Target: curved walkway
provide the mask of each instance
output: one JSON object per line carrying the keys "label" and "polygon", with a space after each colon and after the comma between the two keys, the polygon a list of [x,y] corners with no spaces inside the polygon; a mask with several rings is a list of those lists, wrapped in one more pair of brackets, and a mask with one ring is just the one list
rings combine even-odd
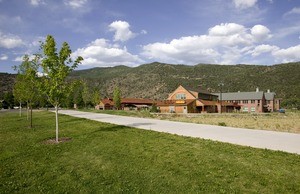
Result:
{"label": "curved walkway", "polygon": [[97,121],[133,127],[141,129],[150,130],[185,136],[202,138],[240,145],[273,150],[278,150],[293,153],[300,154],[300,134],[270,131],[246,129],[240,128],[226,127],[210,125],[199,124],[170,121],[154,119],[130,117],[97,113],[93,113],[71,110],[60,110],[59,113],[69,115],[75,117],[84,118]]}

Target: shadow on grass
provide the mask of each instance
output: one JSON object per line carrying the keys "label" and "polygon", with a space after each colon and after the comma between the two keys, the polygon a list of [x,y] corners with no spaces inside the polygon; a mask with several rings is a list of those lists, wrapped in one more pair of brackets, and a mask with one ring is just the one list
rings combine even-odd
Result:
{"label": "shadow on grass", "polygon": [[154,124],[152,123],[134,123],[127,126],[132,127],[138,127],[144,125],[150,125],[150,126]]}
{"label": "shadow on grass", "polygon": [[102,127],[97,130],[93,131],[96,132],[113,132],[123,130],[129,127],[122,125],[111,125],[113,126],[106,127]]}

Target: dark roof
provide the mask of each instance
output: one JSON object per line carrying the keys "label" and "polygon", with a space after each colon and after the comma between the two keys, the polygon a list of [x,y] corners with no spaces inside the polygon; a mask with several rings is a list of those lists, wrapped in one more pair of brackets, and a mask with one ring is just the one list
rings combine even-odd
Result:
{"label": "dark roof", "polygon": [[[259,100],[263,99],[264,93],[263,91],[258,91],[260,92],[243,92],[227,93],[222,93],[222,101],[225,100]],[[218,96],[220,100],[220,93],[213,93]]]}
{"label": "dark roof", "polygon": [[183,87],[191,92],[202,93],[203,94],[214,95],[216,94],[213,94],[205,90],[201,89],[194,88],[182,86]]}
{"label": "dark roof", "polygon": [[200,102],[206,106],[215,106],[219,103],[216,101],[214,101],[202,100],[203,99],[199,100]]}
{"label": "dark roof", "polygon": [[265,96],[266,100],[274,100],[276,94],[273,92],[268,92],[264,94],[266,95]]}

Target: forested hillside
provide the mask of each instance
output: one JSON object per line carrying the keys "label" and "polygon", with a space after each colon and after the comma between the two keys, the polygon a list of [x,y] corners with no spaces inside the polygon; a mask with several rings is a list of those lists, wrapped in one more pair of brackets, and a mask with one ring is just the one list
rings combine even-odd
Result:
{"label": "forested hillside", "polygon": [[15,82],[16,74],[1,73],[0,71],[0,97],[3,96],[4,93],[8,92],[12,92],[14,83]]}
{"label": "forested hillside", "polygon": [[[96,68],[85,70],[75,71],[71,74],[70,79],[84,79],[93,88],[98,87],[101,91],[102,97],[107,96],[111,97],[113,92],[114,87],[118,86],[121,89],[123,97],[134,97],[158,99],[165,99],[169,93],[173,91],[180,84],[187,87],[196,89],[200,87],[211,92],[218,92],[220,88],[217,86],[220,82],[224,83],[223,92],[250,91],[255,91],[256,87],[264,91],[268,89],[277,93],[277,96],[285,99],[300,98],[300,62],[281,64],[270,66],[246,65],[222,65],[200,64],[195,66],[177,65],[166,64],[155,62],[156,63],[147,64],[132,68],[123,66],[100,68]],[[12,90],[12,86],[16,75],[0,73],[1,93]]]}
{"label": "forested hillside", "polygon": [[300,98],[300,62],[275,65],[271,66],[245,65],[222,65],[200,64],[195,66],[177,65],[164,64],[155,62],[156,63],[147,64],[132,68],[124,66],[111,67],[105,68],[96,68],[73,72],[70,77],[74,78],[87,80],[92,85],[100,87],[104,96],[111,96],[115,85],[120,88],[124,97],[136,97],[160,99],[166,98],[168,94],[181,84],[190,88],[200,88],[205,89],[211,92],[217,92],[221,89],[217,86],[220,82],[224,83],[223,92],[250,91],[255,91],[256,87],[264,91],[268,89],[277,93],[277,97],[288,98]]}

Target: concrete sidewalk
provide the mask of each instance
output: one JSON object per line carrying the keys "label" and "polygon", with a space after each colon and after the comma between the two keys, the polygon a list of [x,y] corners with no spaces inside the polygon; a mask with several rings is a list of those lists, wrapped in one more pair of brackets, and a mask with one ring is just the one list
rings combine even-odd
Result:
{"label": "concrete sidewalk", "polygon": [[69,115],[75,117],[84,118],[97,121],[133,127],[142,129],[168,133],[192,137],[195,137],[240,145],[258,148],[264,148],[272,150],[278,150],[293,153],[300,154],[300,134],[270,131],[246,129],[240,128],[226,127],[210,125],[199,124],[178,122],[162,120],[141,118],[114,115],[95,113],[84,112],[72,110],[60,110],[59,113]]}

